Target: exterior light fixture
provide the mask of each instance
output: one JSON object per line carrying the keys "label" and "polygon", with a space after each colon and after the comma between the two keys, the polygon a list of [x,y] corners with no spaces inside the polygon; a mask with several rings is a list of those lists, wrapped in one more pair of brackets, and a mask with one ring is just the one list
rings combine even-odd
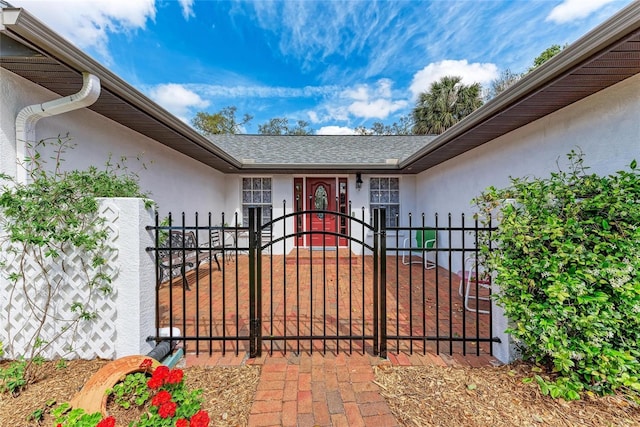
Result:
{"label": "exterior light fixture", "polygon": [[357,191],[360,191],[362,187],[363,181],[361,175],[361,173],[357,173],[356,176],[355,187]]}

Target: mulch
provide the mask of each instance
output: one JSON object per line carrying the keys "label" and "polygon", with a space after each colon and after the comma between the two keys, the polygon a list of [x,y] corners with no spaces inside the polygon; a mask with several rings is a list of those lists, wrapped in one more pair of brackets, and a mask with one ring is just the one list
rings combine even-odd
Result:
{"label": "mulch", "polygon": [[376,368],[376,382],[398,421],[404,426],[493,426],[497,427],[508,426],[640,426],[640,406],[621,396],[590,397],[586,394],[582,400],[569,402],[542,395],[536,383],[524,384],[521,379],[531,375],[530,366],[524,363],[517,363],[511,365],[481,368],[424,366],[418,367],[393,367],[382,365]]}
{"label": "mulch", "polygon": [[[444,367],[436,366],[402,367],[385,364],[375,367],[375,382],[399,423],[406,426],[536,426],[640,426],[640,406],[619,395],[600,397],[585,395],[582,401],[568,402],[542,395],[537,385],[523,383],[522,379],[531,375],[530,366],[523,362],[499,367]],[[0,426],[53,426],[53,418],[47,413],[41,423],[26,420],[35,410],[68,401],[98,369],[108,362],[104,360],[75,360],[67,362],[67,367],[57,368],[55,362],[47,362],[39,372],[39,379],[16,397],[0,393]],[[202,388],[204,401],[203,408],[209,412],[212,426],[243,426],[247,423],[260,375],[260,368],[256,366],[224,367],[194,367],[185,368],[185,381],[190,388]],[[8,362],[0,362],[1,369]]]}
{"label": "mulch", "polygon": [[[46,362],[39,371],[38,381],[28,387],[16,397],[0,393],[0,426],[14,427],[55,426],[53,418],[45,409],[45,417],[39,422],[28,419],[35,410],[48,408],[69,401],[91,376],[109,361],[96,359],[97,360],[75,360],[67,362],[67,366],[63,368],[56,368],[56,362]],[[202,409],[207,410],[211,419],[211,426],[239,426],[246,425],[260,375],[260,368],[255,366],[242,366],[238,367],[184,367],[186,385],[192,389],[202,388],[203,402]],[[5,367],[8,362],[0,362],[0,368]]]}

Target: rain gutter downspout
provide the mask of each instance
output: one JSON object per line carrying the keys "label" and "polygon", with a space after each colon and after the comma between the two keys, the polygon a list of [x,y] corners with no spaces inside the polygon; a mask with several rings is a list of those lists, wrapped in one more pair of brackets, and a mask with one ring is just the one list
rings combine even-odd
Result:
{"label": "rain gutter downspout", "polygon": [[[101,90],[100,83],[100,79],[96,76],[87,72],[83,72],[83,85],[79,92],[68,96],[43,103],[30,105],[22,109],[18,114],[15,121],[16,133],[16,156],[18,164],[22,164],[27,154],[27,146],[35,144],[35,127],[37,122],[42,118],[56,115],[86,107],[93,104],[98,98]],[[18,167],[16,173],[16,178],[18,182],[25,183],[27,179],[27,170],[23,167]]]}

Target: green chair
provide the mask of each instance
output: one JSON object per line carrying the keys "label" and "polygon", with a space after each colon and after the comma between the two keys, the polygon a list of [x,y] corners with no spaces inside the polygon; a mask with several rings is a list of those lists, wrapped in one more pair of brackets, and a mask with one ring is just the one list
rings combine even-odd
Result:
{"label": "green chair", "polygon": [[[432,261],[427,258],[427,252],[435,252],[434,250],[437,246],[437,231],[434,229],[417,229],[414,234],[415,242],[415,246],[411,245],[411,237],[404,239],[404,245],[405,251],[403,251],[402,262],[405,265],[415,263],[424,263],[424,269],[431,269],[435,268],[437,264],[436,260],[438,255],[434,256],[434,260]],[[415,254],[423,259],[417,261],[412,261],[412,258]],[[412,229],[409,234],[413,233]]]}

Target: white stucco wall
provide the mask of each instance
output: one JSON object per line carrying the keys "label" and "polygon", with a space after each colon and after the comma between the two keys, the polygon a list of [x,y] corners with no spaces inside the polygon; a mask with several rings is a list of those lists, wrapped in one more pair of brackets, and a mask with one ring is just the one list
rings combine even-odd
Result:
{"label": "white stucco wall", "polygon": [[16,116],[22,105],[27,105],[24,98],[30,96],[21,90],[24,86],[20,84],[22,79],[0,67],[0,169],[0,173],[4,173],[15,178],[16,172],[15,120]]}
{"label": "white stucco wall", "polygon": [[[102,169],[111,153],[113,162],[118,162],[122,156],[128,157],[127,166],[139,175],[142,188],[151,193],[151,198],[159,204],[159,213],[164,216],[169,211],[179,215],[183,210],[188,216],[196,212],[211,212],[217,215],[225,209],[225,191],[226,179],[224,175],[203,164],[85,108],[80,110],[42,119],[36,125],[36,140],[70,134],[76,147],[65,154],[65,168],[85,168],[92,165]],[[0,171],[14,176],[16,168],[15,141],[15,118],[20,109],[28,105],[49,101],[59,96],[8,71],[0,68],[0,87],[2,95],[0,99]],[[142,162],[137,162],[136,157],[142,154]],[[143,162],[148,169],[142,168]]]}
{"label": "white stucco wall", "polygon": [[418,211],[424,211],[431,220],[436,212],[440,214],[441,221],[445,221],[447,213],[452,213],[454,222],[460,222],[460,214],[464,212],[471,223],[474,210],[470,201],[490,185],[500,188],[509,185],[509,177],[537,176],[546,177],[552,171],[558,171],[558,164],[565,169],[568,164],[566,154],[573,149],[581,149],[585,155],[585,164],[591,167],[590,171],[600,174],[606,174],[625,168],[635,157],[640,159],[640,75],[637,75],[512,132],[417,175],[415,197]]}
{"label": "white stucco wall", "polygon": [[[470,202],[490,185],[500,188],[508,185],[510,176],[517,177],[530,176],[547,177],[551,171],[558,171],[558,165],[564,168],[568,165],[566,154],[573,149],[581,148],[585,155],[585,165],[590,166],[590,173],[607,174],[627,167],[633,158],[640,159],[640,74],[505,135],[422,173],[417,176],[415,198],[418,208],[432,217],[435,212],[439,212],[443,220],[449,212],[454,213],[454,219],[459,221],[460,213],[467,213],[470,220],[474,209]],[[508,337],[500,333],[506,327],[506,320],[501,314],[501,309],[494,304],[494,329],[505,343]],[[508,360],[511,356],[505,347],[493,347],[499,360]],[[460,260],[456,259],[452,269],[456,272],[460,267]],[[438,238],[446,240],[446,236],[441,233]],[[441,256],[440,265],[447,263]]]}
{"label": "white stucco wall", "polygon": [[117,252],[117,271],[112,284],[114,301],[117,314],[114,320],[116,335],[113,345],[116,358],[138,354],[146,354],[154,347],[146,339],[156,334],[155,324],[156,316],[156,289],[154,255],[146,251],[147,247],[153,246],[153,237],[144,227],[152,220],[153,213],[145,208],[142,199],[126,198],[112,198],[110,199],[101,199],[101,209],[109,220],[109,224],[113,223],[110,231],[118,236],[114,240],[114,248]]}

